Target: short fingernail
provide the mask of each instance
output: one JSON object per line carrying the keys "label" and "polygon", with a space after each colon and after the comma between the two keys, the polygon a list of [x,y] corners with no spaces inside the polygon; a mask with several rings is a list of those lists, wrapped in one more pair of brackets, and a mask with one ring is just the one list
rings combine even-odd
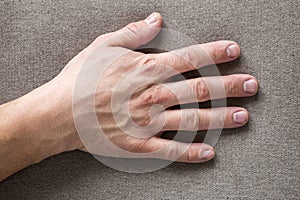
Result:
{"label": "short fingernail", "polygon": [[240,51],[238,46],[234,44],[231,44],[231,45],[227,47],[226,52],[228,57],[230,58],[234,58],[239,56],[239,51]]}
{"label": "short fingernail", "polygon": [[211,157],[211,156],[213,152],[213,150],[209,149],[203,149],[200,153],[200,154],[199,158],[202,159]]}
{"label": "short fingernail", "polygon": [[145,22],[149,24],[155,24],[157,21],[157,17],[156,13],[153,13],[145,19]]}
{"label": "short fingernail", "polygon": [[243,87],[244,92],[251,94],[252,94],[256,93],[257,89],[257,84],[255,80],[251,79],[249,80],[244,82]]}
{"label": "short fingernail", "polygon": [[245,111],[237,111],[239,112],[235,112],[233,115],[233,121],[236,123],[241,124],[245,124],[243,123],[247,122],[248,118],[248,113]]}

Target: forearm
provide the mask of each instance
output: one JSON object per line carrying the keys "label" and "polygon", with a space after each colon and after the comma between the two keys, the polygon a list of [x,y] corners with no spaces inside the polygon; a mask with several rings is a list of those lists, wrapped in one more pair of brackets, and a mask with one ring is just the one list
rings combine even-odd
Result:
{"label": "forearm", "polygon": [[[30,165],[38,162],[50,156],[69,150],[75,149],[76,145],[74,145],[78,139],[74,136],[75,128],[70,128],[73,122],[69,112],[64,112],[69,109],[71,103],[69,99],[67,100],[60,98],[66,98],[54,93],[47,84],[22,97],[0,106],[0,180],[4,179],[10,175]],[[58,102],[63,100],[65,100],[64,104]]]}

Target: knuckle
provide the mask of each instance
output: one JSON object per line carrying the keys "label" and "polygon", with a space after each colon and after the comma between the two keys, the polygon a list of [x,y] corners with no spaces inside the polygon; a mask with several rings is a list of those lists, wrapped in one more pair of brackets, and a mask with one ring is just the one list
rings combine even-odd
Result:
{"label": "knuckle", "polygon": [[195,94],[197,99],[200,101],[204,101],[209,99],[209,91],[208,86],[205,80],[201,79],[196,80],[192,86],[193,87],[192,90],[193,90]]}
{"label": "knuckle", "polygon": [[163,63],[167,65],[170,64],[177,62],[180,62],[180,64],[183,64],[185,59],[184,58],[184,57],[178,54],[171,52],[165,52],[158,55],[160,59],[160,60],[164,61]]}
{"label": "knuckle", "polygon": [[129,24],[123,28],[123,30],[129,32],[135,39],[139,38],[137,39],[141,41],[144,43],[146,43],[147,39],[147,34],[137,34],[140,33],[142,31],[144,32],[140,23],[138,22],[133,22]]}
{"label": "knuckle", "polygon": [[176,68],[175,70],[174,67],[174,63],[178,63],[183,66],[184,66],[181,62],[182,58],[181,60],[177,58],[174,54],[170,53],[162,53],[160,54],[146,54],[144,60],[143,64],[148,64],[149,66],[147,70],[150,74],[150,75],[155,76],[160,79],[161,78],[169,77],[177,74]]}
{"label": "knuckle", "polygon": [[139,28],[137,23],[133,22],[125,26],[123,30],[126,31],[128,31],[135,34],[137,29]]}
{"label": "knuckle", "polygon": [[233,95],[238,93],[238,87],[236,83],[236,81],[234,81],[234,78],[232,78],[227,81],[226,93],[230,95]]}
{"label": "knuckle", "polygon": [[226,119],[226,111],[222,109],[222,110],[216,112],[214,117],[212,118],[214,126],[217,127],[223,127],[224,124]]}
{"label": "knuckle", "polygon": [[162,66],[157,65],[155,60],[151,60],[153,61],[149,61],[148,64],[145,65],[142,71],[141,71],[143,76],[151,77],[153,78],[157,78],[163,71]]}
{"label": "knuckle", "polygon": [[186,158],[187,156],[187,161],[193,162],[191,161],[199,160],[198,149],[194,148],[193,148],[192,144],[188,149],[187,151],[187,155]]}
{"label": "knuckle", "polygon": [[175,145],[170,145],[170,149],[169,147],[166,153],[168,159],[174,161],[178,159],[180,155],[182,155],[183,152],[182,151],[178,146],[174,144]]}
{"label": "knuckle", "polygon": [[212,59],[216,61],[221,60],[227,57],[226,50],[225,48],[221,48],[220,46],[217,46],[213,48],[211,56],[212,56]]}
{"label": "knuckle", "polygon": [[150,115],[149,106],[149,105],[146,106],[141,103],[135,103],[131,105],[129,109],[130,111],[130,117],[133,121],[135,123],[139,126],[141,127],[145,127],[150,125],[152,121],[152,119]]}
{"label": "knuckle", "polygon": [[152,54],[143,54],[140,58],[139,63],[143,64],[143,65],[147,64],[151,64],[156,65],[157,63],[156,59],[155,58]]}
{"label": "knuckle", "polygon": [[160,85],[154,85],[144,92],[144,93],[141,97],[141,104],[144,105],[151,105],[159,103],[161,103],[164,98],[164,95],[162,93],[163,87]]}
{"label": "knuckle", "polygon": [[130,151],[134,153],[143,153],[147,150],[145,148],[146,140],[142,140],[138,139],[139,140],[135,140],[131,142],[131,145],[129,145]]}
{"label": "knuckle", "polygon": [[134,120],[139,126],[144,127],[149,126],[151,123],[151,118],[149,114],[147,114],[141,113],[139,117],[137,119],[135,118]]}
{"label": "knuckle", "polygon": [[168,69],[161,64],[159,62],[156,58],[156,56],[150,54],[146,54],[139,57],[139,59],[137,61],[137,65],[141,66],[139,73],[144,77],[146,77],[144,76],[150,77],[155,80],[167,73],[168,73]]}
{"label": "knuckle", "polygon": [[195,50],[188,50],[190,51],[185,51],[181,57],[181,59],[184,61],[182,61],[185,65],[187,67],[191,70],[195,70],[198,66],[197,65],[197,59],[196,61],[197,56],[194,54],[197,54],[193,51]]}
{"label": "knuckle", "polygon": [[198,130],[199,126],[199,121],[200,121],[198,112],[196,110],[192,110],[190,111],[185,113],[184,118],[185,116],[184,123],[187,123],[183,126],[186,127],[191,130]]}
{"label": "knuckle", "polygon": [[[141,105],[141,103],[131,103],[129,109],[130,113],[130,117],[133,121],[135,123],[139,126],[144,127],[148,126],[151,122],[151,119],[148,107],[144,106],[146,105]],[[127,123],[126,125],[128,125]]]}

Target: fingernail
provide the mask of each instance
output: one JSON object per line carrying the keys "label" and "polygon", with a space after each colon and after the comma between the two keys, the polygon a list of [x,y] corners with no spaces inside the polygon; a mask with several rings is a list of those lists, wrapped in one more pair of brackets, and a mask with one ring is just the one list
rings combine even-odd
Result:
{"label": "fingernail", "polygon": [[257,89],[257,84],[255,80],[251,79],[249,80],[244,82],[243,87],[244,92],[249,93],[247,94],[252,94],[256,93]]}
{"label": "fingernail", "polygon": [[200,158],[201,159],[205,158],[210,157],[210,156],[212,152],[212,150],[210,149],[205,149],[207,150],[202,150],[200,153],[199,159]]}
{"label": "fingernail", "polygon": [[237,45],[233,44],[231,44],[231,45],[227,47],[226,52],[228,57],[230,58],[234,58],[239,56],[239,47]]}
{"label": "fingernail", "polygon": [[239,112],[235,112],[233,115],[233,120],[234,122],[239,124],[243,124],[247,121],[248,117],[248,113],[245,111],[237,111]]}
{"label": "fingernail", "polygon": [[157,21],[157,17],[155,13],[152,13],[151,15],[147,17],[144,21],[149,24],[155,24]]}

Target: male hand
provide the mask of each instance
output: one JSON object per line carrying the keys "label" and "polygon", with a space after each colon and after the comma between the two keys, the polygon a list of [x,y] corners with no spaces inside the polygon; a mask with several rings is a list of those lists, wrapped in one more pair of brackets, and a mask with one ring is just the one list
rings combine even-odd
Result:
{"label": "male hand", "polygon": [[[167,109],[175,105],[196,102],[202,102],[214,99],[230,97],[248,97],[256,94],[258,87],[257,80],[252,76],[245,74],[222,76],[203,77],[176,82],[165,82],[171,77],[177,74],[197,69],[211,64],[229,62],[239,57],[240,51],[238,44],[232,41],[220,41],[192,46],[170,52],[155,54],[144,54],[133,50],[149,42],[159,33],[162,23],[162,18],[158,13],[154,13],[145,20],[129,24],[120,30],[100,36],[90,45],[70,61],[60,74],[48,83],[20,98],[1,106],[0,113],[9,117],[0,123],[0,156],[0,162],[5,164],[0,166],[0,177],[5,177],[26,166],[39,161],[49,156],[65,151],[80,149],[104,156],[123,157],[130,157],[130,153],[122,155],[105,143],[105,139],[126,152],[139,153],[157,158],[185,162],[203,162],[212,159],[215,154],[213,147],[203,143],[194,143],[190,144],[159,138],[161,131],[174,130],[186,130],[190,131],[240,127],[247,123],[249,115],[246,109],[239,107],[228,107],[204,109],[189,109],[173,110]],[[74,108],[84,105],[85,99],[94,98],[96,117],[105,136],[89,146],[85,146],[78,136],[78,125],[89,121],[90,112],[80,109],[74,113]],[[81,75],[83,67],[89,69],[100,68],[103,72],[94,94],[83,93],[74,101],[73,93],[80,82],[77,78]],[[96,127],[84,127],[89,135]],[[218,122],[212,128],[210,125],[211,119]],[[127,102],[122,97],[132,93]],[[119,104],[113,103],[119,96],[121,100]],[[118,122],[113,116],[117,114]],[[151,152],[161,152],[157,154]]]}

